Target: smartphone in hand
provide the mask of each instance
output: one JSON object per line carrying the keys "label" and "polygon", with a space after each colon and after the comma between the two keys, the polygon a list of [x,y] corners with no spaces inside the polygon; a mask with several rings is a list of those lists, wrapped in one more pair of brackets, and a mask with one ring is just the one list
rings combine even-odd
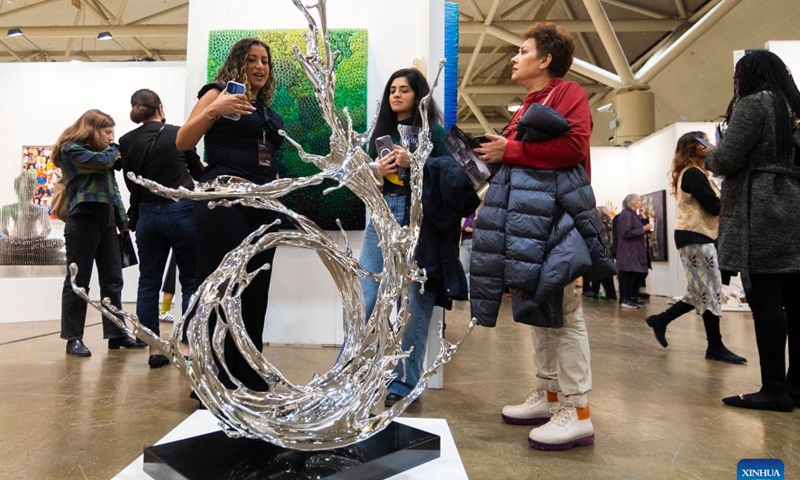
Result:
{"label": "smartphone in hand", "polygon": [[[241,94],[245,94],[246,88],[244,84],[238,82],[232,81],[228,81],[225,88],[226,93],[234,95]],[[223,115],[223,117],[227,118],[234,121],[238,121],[241,117],[241,114],[237,113],[233,113],[231,114]]]}
{"label": "smartphone in hand", "polygon": [[703,138],[701,137],[694,137],[695,140],[699,143],[705,148],[708,148],[713,146],[712,144]]}
{"label": "smartphone in hand", "polygon": [[491,142],[491,139],[490,139],[485,136],[476,136],[472,138],[479,144]]}
{"label": "smartphone in hand", "polygon": [[375,140],[375,147],[379,158],[382,158],[389,154],[393,150],[394,146],[392,139],[389,135],[385,135],[380,137]]}

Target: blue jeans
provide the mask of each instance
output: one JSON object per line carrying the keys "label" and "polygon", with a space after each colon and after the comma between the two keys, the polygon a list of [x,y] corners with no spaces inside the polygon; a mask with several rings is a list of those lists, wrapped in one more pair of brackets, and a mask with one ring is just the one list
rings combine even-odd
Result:
{"label": "blue jeans", "polygon": [[196,290],[196,273],[197,245],[193,217],[193,202],[189,200],[174,201],[162,200],[143,202],[139,205],[139,219],[136,232],[136,239],[139,256],[139,269],[140,273],[136,311],[141,323],[156,334],[160,334],[159,319],[159,297],[165,268],[170,250],[173,250],[178,269],[182,293],[182,313],[187,311],[191,296]]}
{"label": "blue jeans", "polygon": [[[415,282],[409,286],[409,317],[402,343],[403,350],[407,350],[413,346],[413,353],[406,359],[405,368],[403,362],[399,363],[393,372],[399,376],[388,386],[388,391],[405,397],[417,384],[424,366],[429,327],[436,296],[433,292],[427,290],[423,295],[420,291],[421,284]],[[383,265],[383,259],[374,225],[370,220],[365,232],[365,236],[359,261],[366,270],[375,273],[380,273]],[[360,279],[361,285],[364,296],[366,319],[371,315],[377,300],[378,283],[371,279]],[[396,220],[401,224],[403,223],[406,197],[384,195],[385,200]]]}

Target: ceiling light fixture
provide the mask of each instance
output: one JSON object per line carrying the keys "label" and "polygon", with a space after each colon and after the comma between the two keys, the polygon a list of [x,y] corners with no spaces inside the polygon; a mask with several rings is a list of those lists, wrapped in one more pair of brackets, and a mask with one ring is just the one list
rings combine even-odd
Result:
{"label": "ceiling light fixture", "polygon": [[7,35],[9,37],[23,36],[23,31],[19,28],[13,28],[8,30]]}
{"label": "ceiling light fixture", "polygon": [[113,35],[108,31],[104,31],[97,34],[97,40],[113,40]]}

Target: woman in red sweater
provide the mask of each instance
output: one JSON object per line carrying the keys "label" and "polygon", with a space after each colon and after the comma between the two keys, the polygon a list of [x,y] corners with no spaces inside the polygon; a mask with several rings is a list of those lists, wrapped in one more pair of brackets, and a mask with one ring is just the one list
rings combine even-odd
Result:
{"label": "woman in red sweater", "polygon": [[[528,93],[521,108],[501,135],[486,135],[490,141],[475,150],[485,161],[548,170],[572,168],[581,164],[590,178],[590,141],[592,122],[587,93],[576,83],[563,80],[571,64],[575,49],[574,41],[567,31],[549,22],[536,23],[524,33],[525,40],[512,62],[512,80],[527,89]],[[564,287],[563,308],[563,327],[557,329],[532,327],[534,354],[538,383],[523,404],[504,406],[502,413],[504,421],[514,424],[541,425],[529,433],[529,444],[535,448],[546,450],[562,450],[592,444],[594,440],[593,426],[589,414],[588,393],[591,389],[591,378],[589,344],[580,298],[573,282]],[[568,132],[552,139],[539,142],[516,140],[517,121],[534,102],[552,107],[572,126]]]}

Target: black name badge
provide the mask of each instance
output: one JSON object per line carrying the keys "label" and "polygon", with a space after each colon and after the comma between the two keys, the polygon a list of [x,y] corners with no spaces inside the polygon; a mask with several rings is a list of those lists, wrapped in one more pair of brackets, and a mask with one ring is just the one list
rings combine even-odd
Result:
{"label": "black name badge", "polygon": [[259,140],[258,145],[258,160],[259,166],[266,167],[271,167],[274,156],[274,147],[272,143],[268,141]]}

